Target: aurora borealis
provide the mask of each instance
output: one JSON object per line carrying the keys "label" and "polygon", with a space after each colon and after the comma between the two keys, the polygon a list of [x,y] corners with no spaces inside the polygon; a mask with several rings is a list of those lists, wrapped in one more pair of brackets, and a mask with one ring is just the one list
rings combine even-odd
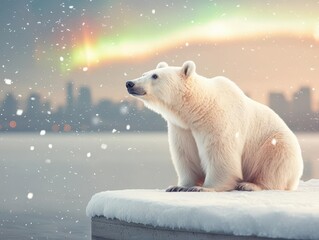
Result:
{"label": "aurora borealis", "polygon": [[[259,14],[260,10],[256,7],[248,7],[244,5],[227,2],[221,3],[200,1],[188,10],[189,14],[182,16],[173,11],[169,11],[165,14],[165,18],[161,20],[163,12],[167,9],[156,11],[156,6],[147,13],[148,17],[146,23],[142,13],[129,16],[130,20],[120,31],[109,35],[102,31],[95,37],[91,37],[89,28],[85,28],[85,22],[82,23],[83,27],[80,31],[83,37],[71,51],[66,60],[61,62],[62,69],[70,71],[76,67],[90,66],[110,61],[119,61],[125,59],[146,57],[151,54],[178,46],[195,42],[208,41],[230,41],[257,38],[263,38],[269,36],[286,36],[295,37],[312,38],[319,41],[319,28],[318,17],[310,14],[302,9],[298,9],[293,12],[281,7],[275,10],[271,8],[265,9]],[[165,7],[169,10],[173,7],[166,3]],[[187,9],[186,4],[183,8]]]}
{"label": "aurora borealis", "polygon": [[[315,1],[260,1],[239,0],[235,1],[197,1],[193,0],[163,1],[130,0],[122,1],[84,0],[51,1],[33,0],[3,0],[0,18],[1,35],[0,44],[0,57],[1,97],[8,92],[12,92],[24,99],[30,91],[40,92],[43,98],[53,101],[53,107],[58,106],[65,98],[65,83],[71,80],[75,82],[76,86],[87,85],[93,89],[93,97],[95,101],[102,98],[108,98],[118,102],[128,97],[122,83],[128,79],[134,78],[164,60],[173,65],[180,65],[186,60],[192,60],[196,62],[199,73],[207,76],[224,75],[232,79],[255,99],[266,103],[268,91],[282,91],[289,97],[299,87],[305,85],[314,89],[314,96],[319,103],[316,92],[319,87],[318,75],[319,29],[319,3]],[[11,85],[5,84],[4,79],[13,80]]]}

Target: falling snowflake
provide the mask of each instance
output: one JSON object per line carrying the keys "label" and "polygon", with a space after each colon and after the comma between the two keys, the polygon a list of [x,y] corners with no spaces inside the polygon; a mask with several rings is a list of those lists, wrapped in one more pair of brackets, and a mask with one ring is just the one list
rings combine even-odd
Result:
{"label": "falling snowflake", "polygon": [[126,125],[126,130],[130,130],[130,125]]}
{"label": "falling snowflake", "polygon": [[60,58],[59,58],[61,62],[65,60],[64,59],[61,55]]}
{"label": "falling snowflake", "polygon": [[92,121],[92,124],[96,126],[97,125],[100,123],[101,123],[101,119],[97,116],[95,116],[94,118],[93,116],[91,123]]}
{"label": "falling snowflake", "polygon": [[21,109],[17,109],[16,114],[17,116],[21,116],[23,114],[23,110]]}
{"label": "falling snowflake", "polygon": [[83,67],[83,69],[81,69],[85,72],[88,71],[88,67]]}
{"label": "falling snowflake", "polygon": [[236,132],[235,137],[238,138],[239,136],[239,132]]}
{"label": "falling snowflake", "polygon": [[50,159],[46,159],[45,162],[47,164],[51,164],[51,160]]}
{"label": "falling snowflake", "polygon": [[114,129],[113,128],[112,133],[116,133],[117,131],[118,130]]}
{"label": "falling snowflake", "polygon": [[31,200],[33,198],[33,194],[34,193],[30,192],[27,194],[27,198]]}
{"label": "falling snowflake", "polygon": [[30,146],[30,150],[33,151],[35,150],[35,147],[34,146]]}
{"label": "falling snowflake", "polygon": [[155,14],[156,10],[155,12],[155,9],[152,9],[152,14]]}
{"label": "falling snowflake", "polygon": [[10,85],[14,82],[10,79],[4,79],[5,84]]}
{"label": "falling snowflake", "polygon": [[47,133],[46,132],[45,130],[41,130],[40,133],[41,136],[43,136]]}
{"label": "falling snowflake", "polygon": [[273,144],[271,145],[276,145],[277,141],[274,137],[271,142]]}
{"label": "falling snowflake", "polygon": [[107,144],[101,144],[101,149],[105,150],[106,148],[107,150]]}
{"label": "falling snowflake", "polygon": [[123,116],[124,115],[128,114],[129,110],[127,106],[124,105],[120,107],[120,112]]}
{"label": "falling snowflake", "polygon": [[48,144],[48,148],[52,149],[53,147],[53,145],[52,144]]}
{"label": "falling snowflake", "polygon": [[91,153],[89,152],[85,155],[89,158],[91,157]]}

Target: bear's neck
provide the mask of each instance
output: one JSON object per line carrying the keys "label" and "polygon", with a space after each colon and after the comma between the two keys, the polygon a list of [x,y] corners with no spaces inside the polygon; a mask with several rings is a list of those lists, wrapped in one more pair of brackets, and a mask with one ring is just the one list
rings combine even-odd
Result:
{"label": "bear's neck", "polygon": [[214,125],[214,121],[219,119],[216,117],[221,110],[214,96],[216,96],[213,89],[210,85],[206,84],[208,80],[204,79],[207,81],[195,81],[195,84],[188,86],[183,96],[183,100],[181,105],[176,107],[175,111],[178,113],[182,121],[186,123],[189,128],[195,130],[207,129],[207,125],[208,126]]}

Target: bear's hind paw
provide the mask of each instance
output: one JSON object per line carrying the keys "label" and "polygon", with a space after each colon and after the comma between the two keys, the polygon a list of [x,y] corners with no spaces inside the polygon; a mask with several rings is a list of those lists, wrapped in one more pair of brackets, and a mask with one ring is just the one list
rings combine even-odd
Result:
{"label": "bear's hind paw", "polygon": [[242,183],[238,183],[238,185],[237,185],[235,190],[242,191],[258,191],[262,190],[261,187],[260,187],[257,185],[253,183],[247,182],[240,182]]}

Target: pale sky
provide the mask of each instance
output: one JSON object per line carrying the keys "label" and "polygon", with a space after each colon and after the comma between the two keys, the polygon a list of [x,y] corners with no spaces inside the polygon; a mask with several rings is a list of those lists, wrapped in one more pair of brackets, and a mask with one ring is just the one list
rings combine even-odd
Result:
{"label": "pale sky", "polygon": [[[91,87],[94,99],[108,98],[117,101],[128,98],[124,84],[126,80],[138,77],[144,72],[154,68],[159,61],[166,61],[171,65],[180,65],[187,60],[193,60],[197,65],[197,72],[208,77],[223,75],[235,81],[245,92],[258,101],[266,102],[268,91],[282,91],[288,97],[301,86],[311,86],[315,102],[315,109],[319,108],[319,77],[318,73],[319,59],[319,2],[315,1],[163,1],[104,1],[100,0],[62,1],[40,1],[5,0],[1,2],[0,25],[1,32],[0,45],[0,76],[1,98],[7,92],[14,92],[19,99],[25,99],[31,90],[38,92],[56,106],[64,102],[65,95],[64,88],[66,81],[73,80],[76,86],[87,85]],[[11,85],[5,84],[5,79],[13,80]]]}

